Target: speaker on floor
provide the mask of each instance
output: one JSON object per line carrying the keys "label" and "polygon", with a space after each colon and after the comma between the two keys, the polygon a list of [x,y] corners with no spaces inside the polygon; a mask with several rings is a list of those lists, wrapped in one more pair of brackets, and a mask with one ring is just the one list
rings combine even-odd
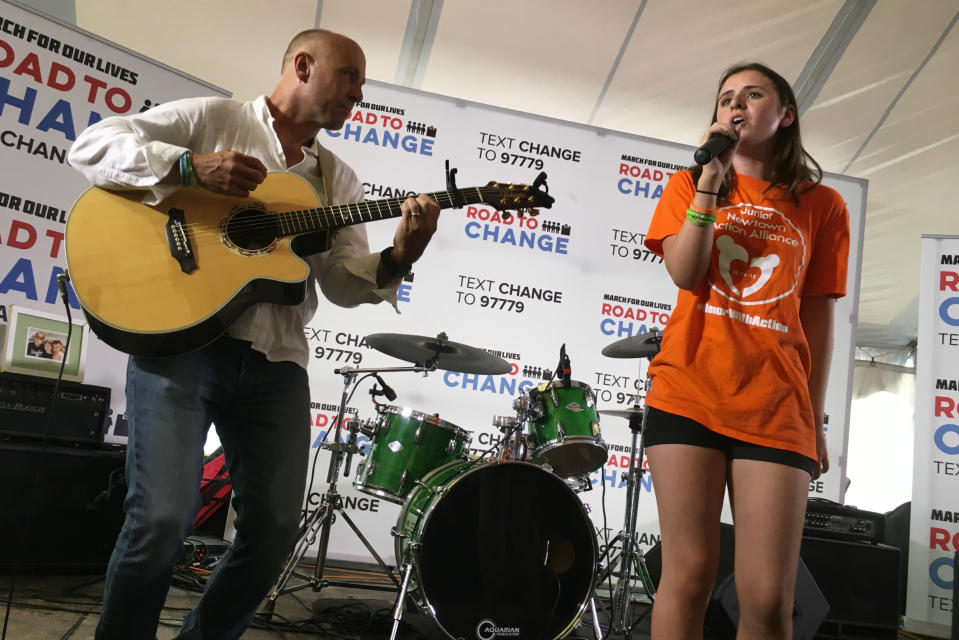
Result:
{"label": "speaker on floor", "polygon": [[905,577],[908,573],[909,541],[911,513],[911,501],[907,501],[885,515],[884,531],[882,543],[899,549],[899,579],[898,612],[900,616],[905,614],[906,594],[906,582]]}
{"label": "speaker on floor", "polygon": [[[734,531],[731,525],[721,523],[719,565],[716,580],[706,614],[705,625],[710,637],[720,640],[734,640],[739,618],[739,606],[736,594],[733,570],[734,566]],[[801,559],[799,565],[794,593],[793,640],[813,640],[829,609],[829,605],[812,574]],[[661,554],[660,543],[656,543],[645,556],[654,584],[658,585],[661,574]]]}
{"label": "speaker on floor", "polygon": [[801,556],[830,604],[830,610],[820,630],[820,636],[824,638],[886,640],[895,640],[898,635],[898,595],[900,579],[900,549],[888,545],[846,541],[804,536],[801,549]]}
{"label": "speaker on floor", "polygon": [[123,521],[122,504],[125,491],[124,449],[104,450],[20,442],[0,442],[0,573],[96,573],[104,570]]}

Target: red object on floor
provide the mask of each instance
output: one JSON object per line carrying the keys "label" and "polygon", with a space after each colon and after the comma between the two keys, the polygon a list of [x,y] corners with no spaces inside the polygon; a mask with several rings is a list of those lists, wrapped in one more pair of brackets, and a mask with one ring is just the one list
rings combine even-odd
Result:
{"label": "red object on floor", "polygon": [[194,528],[198,530],[221,508],[225,507],[229,500],[232,489],[228,470],[225,463],[225,456],[219,450],[205,460],[201,482],[201,490],[202,504],[194,520]]}

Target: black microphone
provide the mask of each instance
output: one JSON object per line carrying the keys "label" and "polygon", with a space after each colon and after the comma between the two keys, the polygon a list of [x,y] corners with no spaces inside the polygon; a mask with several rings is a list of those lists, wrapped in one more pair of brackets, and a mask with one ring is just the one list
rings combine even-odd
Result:
{"label": "black microphone", "polygon": [[378,374],[374,374],[374,376],[377,381],[381,386],[383,390],[383,393],[389,401],[393,401],[398,397],[395,391],[385,383],[385,382]]}
{"label": "black microphone", "polygon": [[694,159],[697,164],[702,165],[706,165],[711,161],[713,157],[717,156],[724,151],[735,142],[735,139],[721,134],[717,134],[708,139],[703,145],[694,152]]}
{"label": "black microphone", "polygon": [[570,384],[571,369],[570,360],[566,352],[565,343],[561,346],[560,355],[560,366],[563,385],[568,388]]}

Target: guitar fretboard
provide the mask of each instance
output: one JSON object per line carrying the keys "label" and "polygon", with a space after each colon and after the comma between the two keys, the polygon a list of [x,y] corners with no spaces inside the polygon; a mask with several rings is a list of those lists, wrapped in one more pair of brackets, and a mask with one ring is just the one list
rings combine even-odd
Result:
{"label": "guitar fretboard", "polygon": [[[323,230],[399,217],[403,214],[401,206],[406,197],[377,200],[276,213],[280,220],[280,228],[283,235],[292,235]],[[474,187],[455,191],[443,191],[428,194],[444,209],[470,204],[487,203],[489,195],[500,195],[506,190],[502,187]],[[490,190],[495,190],[495,194],[490,194]]]}

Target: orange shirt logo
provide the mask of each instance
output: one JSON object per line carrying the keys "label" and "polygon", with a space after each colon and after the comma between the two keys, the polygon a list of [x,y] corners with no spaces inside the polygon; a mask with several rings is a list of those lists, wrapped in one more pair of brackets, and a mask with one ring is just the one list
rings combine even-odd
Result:
{"label": "orange shirt logo", "polygon": [[745,204],[739,204],[716,211],[719,218],[715,224],[715,250],[708,275],[710,286],[719,295],[743,305],[759,305],[771,303],[791,294],[798,286],[800,273],[807,254],[805,237],[787,217],[776,209]]}

